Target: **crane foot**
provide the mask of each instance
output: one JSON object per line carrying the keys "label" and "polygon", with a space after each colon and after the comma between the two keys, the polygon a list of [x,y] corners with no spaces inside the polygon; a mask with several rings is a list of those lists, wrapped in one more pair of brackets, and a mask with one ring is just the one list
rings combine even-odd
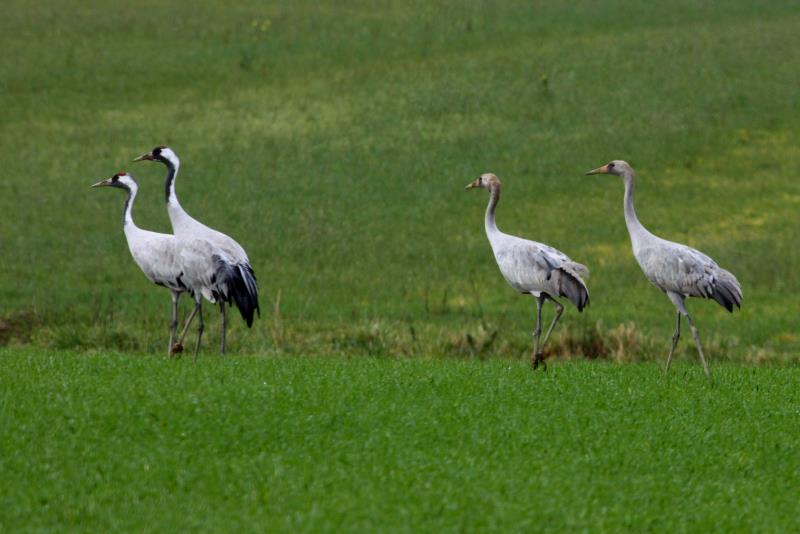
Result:
{"label": "crane foot", "polygon": [[170,353],[173,357],[183,352],[184,348],[182,344],[183,343],[177,342],[172,346]]}
{"label": "crane foot", "polygon": [[547,370],[547,368],[543,355],[539,354],[541,355],[535,355],[532,364],[533,370],[537,370],[540,364],[541,364],[543,372]]}

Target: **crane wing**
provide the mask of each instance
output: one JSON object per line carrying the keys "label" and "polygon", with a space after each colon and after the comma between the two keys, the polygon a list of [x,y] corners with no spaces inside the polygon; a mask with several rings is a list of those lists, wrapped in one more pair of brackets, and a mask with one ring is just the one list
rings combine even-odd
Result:
{"label": "crane wing", "polygon": [[717,267],[713,260],[689,247],[668,242],[641,249],[637,255],[637,259],[648,279],[655,285],[665,291],[671,291],[688,296],[710,297],[713,290],[714,278],[714,271]]}
{"label": "crane wing", "polygon": [[560,262],[548,254],[533,242],[518,240],[518,241],[499,248],[495,252],[495,257],[502,274],[511,286],[520,292],[543,291],[545,282],[550,279],[553,269],[557,268]]}
{"label": "crane wing", "polygon": [[710,298],[715,300],[730,311],[736,306],[740,306],[742,295],[741,288],[735,277],[729,272],[719,267],[713,259],[699,251],[690,247],[672,242],[664,241],[653,246],[646,247],[638,251],[636,258],[649,280],[663,291],[671,291],[687,296]]}
{"label": "crane wing", "polygon": [[588,275],[588,270],[585,266],[573,261],[562,252],[547,245],[511,236],[504,235],[502,240],[492,243],[498,265],[504,277],[511,286],[518,291],[537,295],[543,292],[555,297],[565,296],[581,310],[588,304],[588,292],[581,276]]}

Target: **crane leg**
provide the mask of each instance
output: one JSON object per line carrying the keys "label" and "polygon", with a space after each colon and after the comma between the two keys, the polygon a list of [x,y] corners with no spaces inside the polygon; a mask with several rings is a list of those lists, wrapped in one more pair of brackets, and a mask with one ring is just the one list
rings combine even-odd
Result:
{"label": "crane leg", "polygon": [[[564,310],[564,306],[559,302],[554,299],[551,299],[556,307],[556,314],[548,330],[545,335],[544,341],[542,342],[541,351],[543,355],[545,346],[553,330],[560,318]],[[544,363],[544,359],[542,357],[542,363]]]}
{"label": "crane leg", "polygon": [[221,324],[221,342],[220,355],[224,356],[225,353],[226,335],[227,318],[226,313],[225,302],[220,300]]}
{"label": "crane leg", "polygon": [[171,291],[172,303],[172,311],[171,320],[169,324],[169,343],[167,356],[169,357],[173,356],[173,346],[178,323],[178,302],[180,297],[180,293],[175,291]]}
{"label": "crane leg", "polygon": [[[692,333],[704,371],[707,377],[710,377],[710,371],[704,356],[699,337],[699,334],[684,304],[685,297],[675,292],[667,291],[667,296],[674,304],[678,312],[678,322],[676,330],[676,333],[673,338],[673,351],[679,335],[679,324],[681,314],[685,316]],[[668,357],[667,371],[669,367],[669,359]],[[671,358],[672,352],[671,350],[670,357]]]}
{"label": "crane leg", "polygon": [[193,360],[196,362],[197,357],[201,342],[202,336],[204,329],[204,323],[202,309],[202,301],[198,301],[197,307],[198,313],[198,324],[197,339],[194,351]]}
{"label": "crane leg", "polygon": [[672,358],[680,336],[681,313],[679,310],[676,314],[676,328],[672,338],[672,343],[671,347],[666,364],[665,375],[669,372],[670,367]]}
{"label": "crane leg", "polygon": [[183,351],[183,343],[187,334],[190,325],[198,311],[201,304],[201,302],[195,299],[195,305],[190,314],[187,318],[183,329],[179,337],[178,342],[173,345],[171,350],[172,354],[176,354]]}
{"label": "crane leg", "polygon": [[686,316],[688,324],[689,323],[694,340],[698,351],[699,357],[703,366],[704,372],[707,377],[710,377],[710,371],[705,358],[701,345],[699,337],[699,333],[697,329],[694,325],[690,317],[687,312]]}
{"label": "crane leg", "polygon": [[543,358],[541,358],[539,350],[539,341],[542,329],[541,330],[542,314],[542,307],[544,300],[544,296],[541,294],[536,297],[537,313],[537,320],[535,330],[533,331],[534,349],[532,360],[532,367],[535,371],[541,362],[544,366],[545,370],[547,365],[544,365]]}

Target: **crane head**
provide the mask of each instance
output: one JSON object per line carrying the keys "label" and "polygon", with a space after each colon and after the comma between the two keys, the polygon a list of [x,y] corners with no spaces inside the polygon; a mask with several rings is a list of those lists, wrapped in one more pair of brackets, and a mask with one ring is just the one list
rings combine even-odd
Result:
{"label": "crane head", "polygon": [[90,187],[115,187],[129,190],[136,187],[136,182],[134,177],[124,172],[120,172],[110,178],[97,182]]}
{"label": "crane head", "polygon": [[175,166],[179,165],[179,159],[172,149],[164,145],[161,145],[154,148],[153,150],[138,157],[133,160],[134,162],[145,161],[158,161],[165,164]]}
{"label": "crane head", "polygon": [[466,186],[465,189],[468,190],[474,188],[489,188],[495,185],[499,186],[501,183],[497,176],[491,173],[485,173]]}
{"label": "crane head", "polygon": [[622,176],[633,176],[633,170],[629,164],[622,160],[613,160],[607,164],[598,168],[592,170],[585,173],[585,175],[606,174],[612,174]]}

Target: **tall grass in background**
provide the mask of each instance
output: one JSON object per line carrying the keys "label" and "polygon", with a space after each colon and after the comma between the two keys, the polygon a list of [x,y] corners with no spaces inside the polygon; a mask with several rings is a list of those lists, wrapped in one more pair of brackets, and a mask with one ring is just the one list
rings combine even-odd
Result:
{"label": "tall grass in background", "polygon": [[[126,168],[142,184],[135,217],[142,227],[167,232],[161,166],[130,163],[133,157],[163,142],[173,147],[184,161],[177,185],[183,206],[199,219],[233,236],[247,248],[259,278],[264,313],[251,332],[237,322],[230,335],[231,351],[301,354],[520,356],[529,352],[535,305],[507,287],[496,269],[482,229],[483,197],[462,194],[462,186],[482,172],[495,172],[506,186],[497,219],[503,230],[549,243],[589,266],[592,304],[582,316],[568,309],[551,350],[563,354],[633,360],[664,356],[673,324],[671,303],[645,280],[632,258],[622,216],[622,185],[613,178],[582,177],[583,172],[616,157],[628,160],[638,172],[637,204],[641,220],[655,233],[700,248],[738,276],[745,293],[743,312],[731,316],[713,303],[693,301],[689,305],[713,358],[740,361],[795,361],[798,347],[797,213],[800,206],[797,88],[800,81],[800,16],[790,3],[491,2],[444,3],[290,2],[265,6],[261,2],[165,4],[161,2],[10,2],[5,6],[0,31],[0,343],[71,349],[101,348],[161,352],[170,307],[166,291],[150,286],[129,258],[120,225],[121,195],[87,188],[91,183]],[[216,319],[211,313],[207,350],[213,350]]]}

